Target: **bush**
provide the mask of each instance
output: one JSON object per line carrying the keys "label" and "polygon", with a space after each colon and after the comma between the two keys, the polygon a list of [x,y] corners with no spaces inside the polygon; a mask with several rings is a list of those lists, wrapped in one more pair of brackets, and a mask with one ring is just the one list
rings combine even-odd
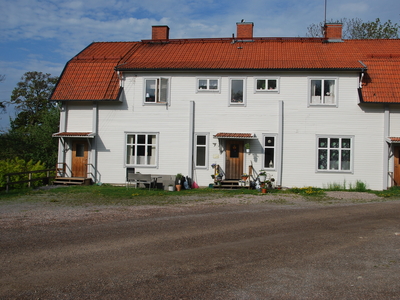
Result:
{"label": "bush", "polygon": [[[17,158],[13,158],[15,159],[0,160],[0,188],[5,188],[7,180],[5,175],[9,173],[18,173],[22,172],[43,170],[46,169],[45,165],[39,161],[39,162],[35,163],[31,160],[27,162],[25,160]],[[10,182],[14,182],[19,181],[28,180],[28,174],[22,174],[18,175],[14,175],[10,176]],[[44,177],[43,173],[32,173],[32,179]],[[31,181],[31,187],[36,187],[41,185],[41,181]],[[12,185],[13,188],[20,188],[28,185],[28,183],[23,183],[19,184]]]}

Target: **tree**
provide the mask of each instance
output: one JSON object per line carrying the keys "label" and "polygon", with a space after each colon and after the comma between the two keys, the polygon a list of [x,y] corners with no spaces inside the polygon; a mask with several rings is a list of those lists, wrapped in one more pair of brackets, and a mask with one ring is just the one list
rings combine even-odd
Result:
{"label": "tree", "polygon": [[48,100],[55,85],[59,77],[53,77],[49,74],[44,74],[41,72],[32,71],[34,72],[26,72],[12,92],[11,99],[9,104],[13,104],[18,111],[20,111],[15,119],[11,121],[11,125],[16,129],[35,125],[40,123],[42,118],[42,114],[52,108],[55,105]]}
{"label": "tree", "polygon": [[19,112],[15,119],[10,122],[10,130],[6,133],[0,135],[0,142],[2,149],[0,153],[0,159],[13,159],[17,157],[24,159],[25,161],[42,162],[49,168],[54,167],[57,159],[58,140],[52,137],[53,133],[58,132],[59,118],[59,111],[57,106],[48,100],[58,78],[39,72],[26,72],[22,78],[22,80],[12,92],[10,104],[15,104]]}
{"label": "tree", "polygon": [[[343,23],[343,39],[391,39],[399,37],[399,32],[400,26],[396,23],[392,24],[391,20],[387,20],[383,25],[378,17],[375,21],[364,22],[358,18],[348,19],[344,18],[337,21],[331,20],[326,23]],[[325,23],[321,22],[317,24],[314,23],[307,27],[307,32],[306,36],[311,37],[324,37],[323,27]]]}

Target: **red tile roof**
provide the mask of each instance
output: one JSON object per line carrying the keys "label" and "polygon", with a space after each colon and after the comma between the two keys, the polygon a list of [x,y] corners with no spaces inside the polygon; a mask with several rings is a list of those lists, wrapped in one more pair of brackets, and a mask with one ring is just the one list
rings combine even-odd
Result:
{"label": "red tile roof", "polygon": [[94,43],[90,45],[68,63],[50,100],[118,100],[120,89],[119,81],[116,70],[124,71],[181,70],[282,70],[292,71],[309,70],[313,71],[324,70],[339,70],[360,72],[366,68],[361,91],[361,101],[375,103],[400,103],[400,82],[398,74],[400,67],[400,40],[348,40],[332,43],[320,38],[256,38],[252,41],[235,41],[230,37],[220,39],[197,39],[158,41]]}
{"label": "red tile roof", "polygon": [[90,45],[79,54],[68,62],[50,99],[55,101],[70,100],[118,100],[119,96],[120,88],[119,80],[117,74],[114,69],[120,62],[123,56],[135,47],[137,43],[127,42],[115,43],[112,42],[108,43],[94,43]]}

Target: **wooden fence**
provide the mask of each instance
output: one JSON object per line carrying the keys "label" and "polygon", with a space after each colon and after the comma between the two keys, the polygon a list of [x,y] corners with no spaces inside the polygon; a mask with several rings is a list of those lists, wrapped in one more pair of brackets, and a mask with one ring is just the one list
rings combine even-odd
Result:
{"label": "wooden fence", "polygon": [[[10,186],[15,184],[28,183],[28,187],[31,187],[31,183],[37,181],[43,181],[43,184],[47,184],[50,183],[51,179],[54,179],[56,170],[54,169],[45,169],[43,170],[32,171],[13,173],[9,173],[5,174],[6,178],[6,192],[8,192]],[[27,180],[11,181],[10,182],[10,178],[12,178],[12,176],[21,175],[25,175],[23,174],[27,174]],[[32,178],[32,174],[36,174],[39,173],[44,173],[47,175],[36,178]]]}

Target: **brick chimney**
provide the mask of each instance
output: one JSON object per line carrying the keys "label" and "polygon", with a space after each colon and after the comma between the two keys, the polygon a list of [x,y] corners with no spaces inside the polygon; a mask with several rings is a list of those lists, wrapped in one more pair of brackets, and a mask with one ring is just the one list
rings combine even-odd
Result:
{"label": "brick chimney", "polygon": [[342,23],[326,23],[324,26],[324,37],[329,41],[333,41],[331,42],[338,41],[342,41]]}
{"label": "brick chimney", "polygon": [[244,22],[244,20],[241,22],[237,22],[237,38],[240,39],[252,39],[253,37],[253,29],[254,25],[253,22]]}
{"label": "brick chimney", "polygon": [[169,38],[169,27],[165,25],[155,25],[153,26],[152,27],[152,40],[168,40]]}

